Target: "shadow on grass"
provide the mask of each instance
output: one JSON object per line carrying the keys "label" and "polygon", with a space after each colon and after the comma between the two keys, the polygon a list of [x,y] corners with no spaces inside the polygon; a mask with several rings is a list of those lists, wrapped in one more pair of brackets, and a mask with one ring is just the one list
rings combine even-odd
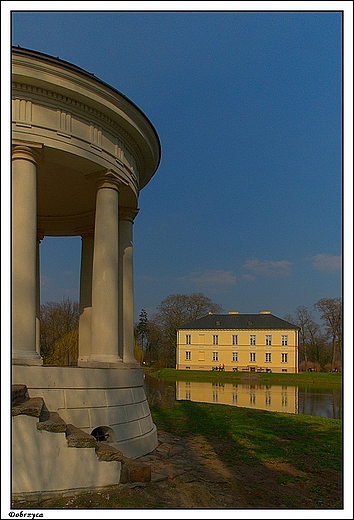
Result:
{"label": "shadow on grass", "polygon": [[[250,507],[262,508],[323,508],[336,509],[342,507],[341,428],[341,421],[306,416],[292,415],[219,405],[213,405],[188,401],[176,401],[173,408],[152,410],[154,420],[158,428],[189,439],[202,439],[205,445],[211,447],[218,460],[228,467],[231,480],[236,479],[239,498]],[[211,467],[211,473],[216,470]]]}

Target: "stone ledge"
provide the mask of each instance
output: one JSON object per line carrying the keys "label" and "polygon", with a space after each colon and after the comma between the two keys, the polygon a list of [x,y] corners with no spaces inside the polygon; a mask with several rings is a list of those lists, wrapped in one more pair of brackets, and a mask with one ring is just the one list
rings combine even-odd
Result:
{"label": "stone ledge", "polygon": [[97,448],[97,442],[95,438],[91,435],[86,433],[80,429],[71,424],[67,424],[66,432],[66,436],[67,442],[68,447],[83,448]]}
{"label": "stone ledge", "polygon": [[64,420],[60,416],[57,412],[49,412],[49,418],[45,420],[40,419],[37,425],[37,430],[50,432],[57,433],[65,433],[67,430],[67,426]]}

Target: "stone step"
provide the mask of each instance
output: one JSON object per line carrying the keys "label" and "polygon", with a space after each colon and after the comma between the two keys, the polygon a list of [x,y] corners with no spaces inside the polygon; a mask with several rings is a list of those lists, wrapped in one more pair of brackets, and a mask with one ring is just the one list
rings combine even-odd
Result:
{"label": "stone step", "polygon": [[29,395],[28,393],[27,386],[26,385],[18,384],[13,384],[12,387],[12,406],[15,406],[29,399]]}
{"label": "stone step", "polygon": [[97,458],[98,456],[99,461],[104,461],[108,462],[113,461],[122,461],[123,457],[123,454],[117,448],[113,446],[108,443],[102,442],[97,442],[96,452]]}
{"label": "stone step", "polygon": [[78,428],[71,424],[67,424],[66,432],[66,436],[67,442],[68,447],[85,448],[97,448],[97,442],[95,438],[91,435],[86,433],[82,430]]}
{"label": "stone step", "polygon": [[16,416],[22,414],[31,416],[35,417],[39,417],[44,414],[46,416],[47,410],[44,401],[42,397],[34,397],[12,407],[12,416]]}
{"label": "stone step", "polygon": [[121,472],[120,483],[151,482],[151,466],[141,461],[125,458],[120,450],[109,443],[97,441],[95,437],[86,433],[72,424],[66,424],[59,414],[48,410],[42,397],[36,397],[30,398],[28,392],[26,385],[12,385],[12,416],[16,416],[22,414],[37,417],[38,421],[36,426],[39,431],[46,431],[54,433],[65,433],[68,448],[95,448],[95,452],[99,461],[111,462],[112,461],[117,461],[121,462]]}
{"label": "stone step", "polygon": [[123,457],[122,462],[121,472],[120,483],[125,484],[125,483],[142,482],[151,482],[151,466],[143,462],[140,462],[136,460],[130,459]]}
{"label": "stone step", "polygon": [[39,422],[37,424],[37,430],[42,431],[44,430],[49,432],[58,433],[66,433],[67,429],[67,425],[57,412],[48,412],[49,416],[47,419],[44,414],[39,418]]}

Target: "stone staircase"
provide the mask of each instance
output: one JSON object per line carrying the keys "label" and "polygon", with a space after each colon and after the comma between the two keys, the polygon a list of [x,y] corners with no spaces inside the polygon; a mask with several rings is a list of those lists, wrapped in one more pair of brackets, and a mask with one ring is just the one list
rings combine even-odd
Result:
{"label": "stone staircase", "polygon": [[[12,417],[27,416],[37,418],[36,427],[37,431],[65,435],[67,449],[76,448],[94,448],[97,462],[116,462],[120,463],[120,471],[112,474],[119,475],[119,480],[107,485],[132,482],[146,482],[151,481],[151,470],[150,466],[142,462],[124,457],[121,451],[111,444],[107,442],[103,442],[98,440],[93,436],[76,427],[72,424],[67,424],[57,412],[49,411],[42,397],[36,397],[30,398],[26,385],[18,384],[12,385]],[[30,426],[22,427],[22,431],[19,436],[15,437],[15,441],[24,438],[24,431],[29,430]],[[31,436],[29,435],[28,440],[28,444],[25,448],[26,452],[31,452]],[[43,459],[38,461],[34,454],[33,460],[33,464],[43,464],[45,466]],[[13,480],[16,480],[16,463],[13,468]],[[61,451],[55,447],[55,442],[53,438],[53,453]],[[97,465],[91,463],[88,468],[92,467],[94,472]],[[13,429],[16,429],[16,423],[13,423]],[[47,447],[43,453],[48,453]],[[23,472],[23,467],[17,470]],[[37,441],[40,446],[41,439]],[[37,448],[37,453],[41,451]],[[32,451],[36,454],[36,449]],[[73,489],[69,485],[68,489]],[[21,484],[16,488],[21,487]],[[22,490],[25,492],[29,490]]]}

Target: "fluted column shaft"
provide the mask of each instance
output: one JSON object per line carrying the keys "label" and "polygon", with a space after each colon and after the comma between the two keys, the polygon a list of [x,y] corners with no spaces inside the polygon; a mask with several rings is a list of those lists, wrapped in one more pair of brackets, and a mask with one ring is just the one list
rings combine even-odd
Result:
{"label": "fluted column shaft", "polygon": [[35,149],[28,146],[20,145],[14,147],[12,155],[12,358],[14,364],[41,365],[43,361],[36,349],[36,316],[38,308],[37,303],[37,161],[38,157]]}
{"label": "fluted column shaft", "polygon": [[123,362],[118,353],[118,206],[119,182],[112,173],[108,172],[97,179],[97,188],[95,218],[94,243],[92,278],[92,347],[91,354],[88,360],[90,365],[115,364]]}

